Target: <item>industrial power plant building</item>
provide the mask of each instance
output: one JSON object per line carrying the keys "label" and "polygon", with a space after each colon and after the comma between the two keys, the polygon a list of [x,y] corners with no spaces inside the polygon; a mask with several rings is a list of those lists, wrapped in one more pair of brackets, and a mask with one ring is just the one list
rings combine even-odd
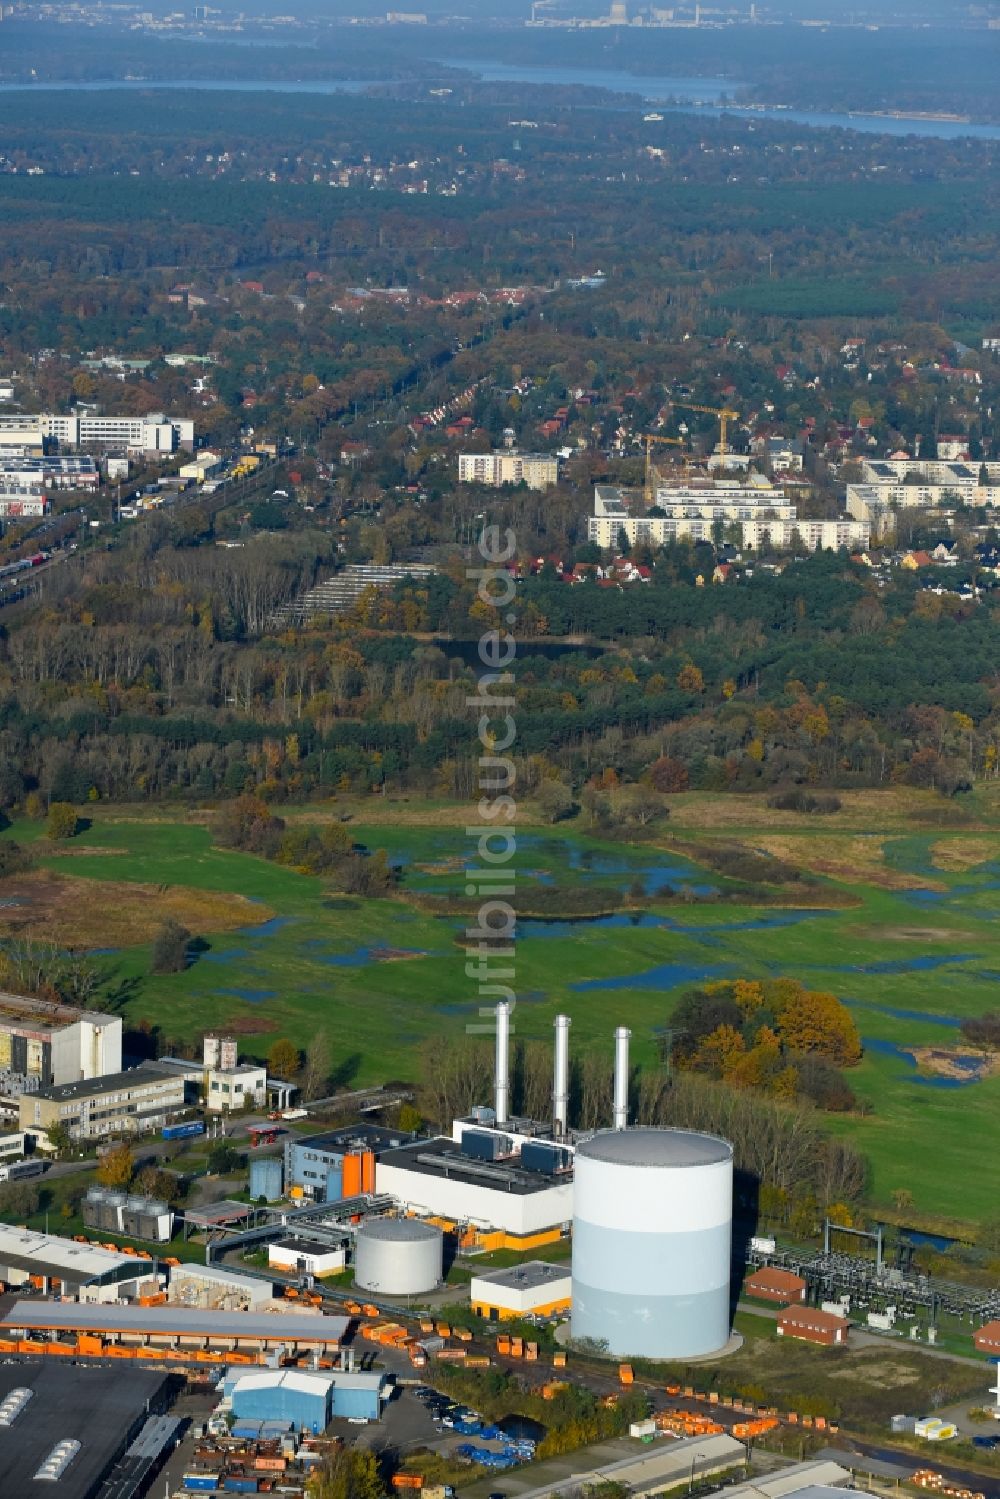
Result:
{"label": "industrial power plant building", "polygon": [[20,995],[0,992],[0,1094],[9,1098],[44,1087],[91,1079],[122,1069],[122,1017]]}
{"label": "industrial power plant building", "polygon": [[572,1281],[568,1266],[541,1261],[532,1261],[523,1264],[473,1275],[470,1285],[470,1303],[473,1311],[491,1321],[521,1318],[529,1315],[550,1316],[569,1311],[572,1298]]}
{"label": "industrial power plant building", "polygon": [[519,1247],[529,1247],[566,1228],[572,1218],[573,1186],[569,1168],[556,1173],[524,1167],[522,1156],[502,1134],[485,1131],[466,1130],[458,1147],[447,1136],[421,1141],[384,1155],[376,1164],[376,1190],[394,1196],[408,1211],[459,1225],[476,1225],[502,1232]]}
{"label": "industrial power plant building", "polygon": [[410,1133],[361,1124],[306,1137],[290,1137],[284,1146],[284,1188],[294,1197],[303,1197],[319,1202],[336,1202],[375,1190],[375,1162],[382,1152],[405,1145],[414,1139]]}
{"label": "industrial power plant building", "polygon": [[727,1141],[678,1129],[621,1129],[600,1133],[577,1147],[575,1162],[573,1241],[573,1337],[604,1343],[612,1354],[674,1359],[721,1351],[729,1339],[733,1152]]}

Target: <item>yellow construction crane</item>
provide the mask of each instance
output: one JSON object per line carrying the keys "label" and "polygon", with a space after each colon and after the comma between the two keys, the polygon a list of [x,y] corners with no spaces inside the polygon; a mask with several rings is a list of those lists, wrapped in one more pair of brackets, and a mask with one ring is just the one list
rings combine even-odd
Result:
{"label": "yellow construction crane", "polygon": [[719,418],[720,426],[720,438],[718,451],[724,456],[728,450],[727,445],[727,436],[728,422],[739,420],[739,413],[727,407],[721,408],[716,408],[706,405],[691,402],[671,400],[668,404],[686,410],[691,410],[714,415]]}
{"label": "yellow construction crane", "polygon": [[650,434],[644,434],[643,440],[645,445],[645,465],[644,492],[647,509],[652,501],[652,478],[651,449],[654,444],[684,446],[684,439]]}

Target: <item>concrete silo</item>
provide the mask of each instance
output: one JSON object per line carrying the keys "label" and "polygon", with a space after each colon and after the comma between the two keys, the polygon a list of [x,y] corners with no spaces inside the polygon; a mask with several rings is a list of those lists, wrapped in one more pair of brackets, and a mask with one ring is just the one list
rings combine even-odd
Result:
{"label": "concrete silo", "polygon": [[601,1340],[614,1355],[680,1358],[716,1352],[728,1342],[733,1175],[733,1147],[715,1136],[673,1129],[639,1128],[602,1132],[579,1145],[575,1154],[572,1337]]}
{"label": "concrete silo", "polygon": [[443,1276],[443,1234],[437,1226],[412,1219],[374,1218],[362,1225],[357,1234],[355,1266],[355,1283],[359,1289],[396,1296],[423,1294],[441,1284]]}

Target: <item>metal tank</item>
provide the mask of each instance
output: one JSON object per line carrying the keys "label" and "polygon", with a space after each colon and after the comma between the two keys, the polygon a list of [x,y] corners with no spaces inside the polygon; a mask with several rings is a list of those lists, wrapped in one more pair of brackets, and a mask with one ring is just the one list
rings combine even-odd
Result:
{"label": "metal tank", "polygon": [[376,1293],[399,1296],[425,1293],[439,1285],[443,1277],[443,1234],[436,1226],[411,1219],[387,1219],[371,1219],[359,1229],[356,1242],[355,1283],[358,1288]]}
{"label": "metal tank", "polygon": [[249,1172],[249,1195],[255,1202],[262,1196],[268,1201],[275,1201],[281,1198],[283,1190],[283,1160],[279,1157],[261,1157],[251,1161]]}
{"label": "metal tank", "polygon": [[575,1156],[572,1274],[573,1282],[572,1336],[605,1342],[610,1353],[672,1359],[714,1353],[728,1342],[733,1179],[733,1152],[730,1143],[710,1135],[674,1129],[635,1128],[601,1132],[578,1146]]}

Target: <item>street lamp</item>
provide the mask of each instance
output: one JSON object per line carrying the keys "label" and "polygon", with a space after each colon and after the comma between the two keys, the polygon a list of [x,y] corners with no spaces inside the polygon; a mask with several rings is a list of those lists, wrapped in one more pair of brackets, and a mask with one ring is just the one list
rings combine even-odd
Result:
{"label": "street lamp", "polygon": [[692,1456],[688,1490],[689,1495],[693,1492],[695,1472],[696,1460],[703,1459],[705,1455],[700,1452],[695,1452]]}

